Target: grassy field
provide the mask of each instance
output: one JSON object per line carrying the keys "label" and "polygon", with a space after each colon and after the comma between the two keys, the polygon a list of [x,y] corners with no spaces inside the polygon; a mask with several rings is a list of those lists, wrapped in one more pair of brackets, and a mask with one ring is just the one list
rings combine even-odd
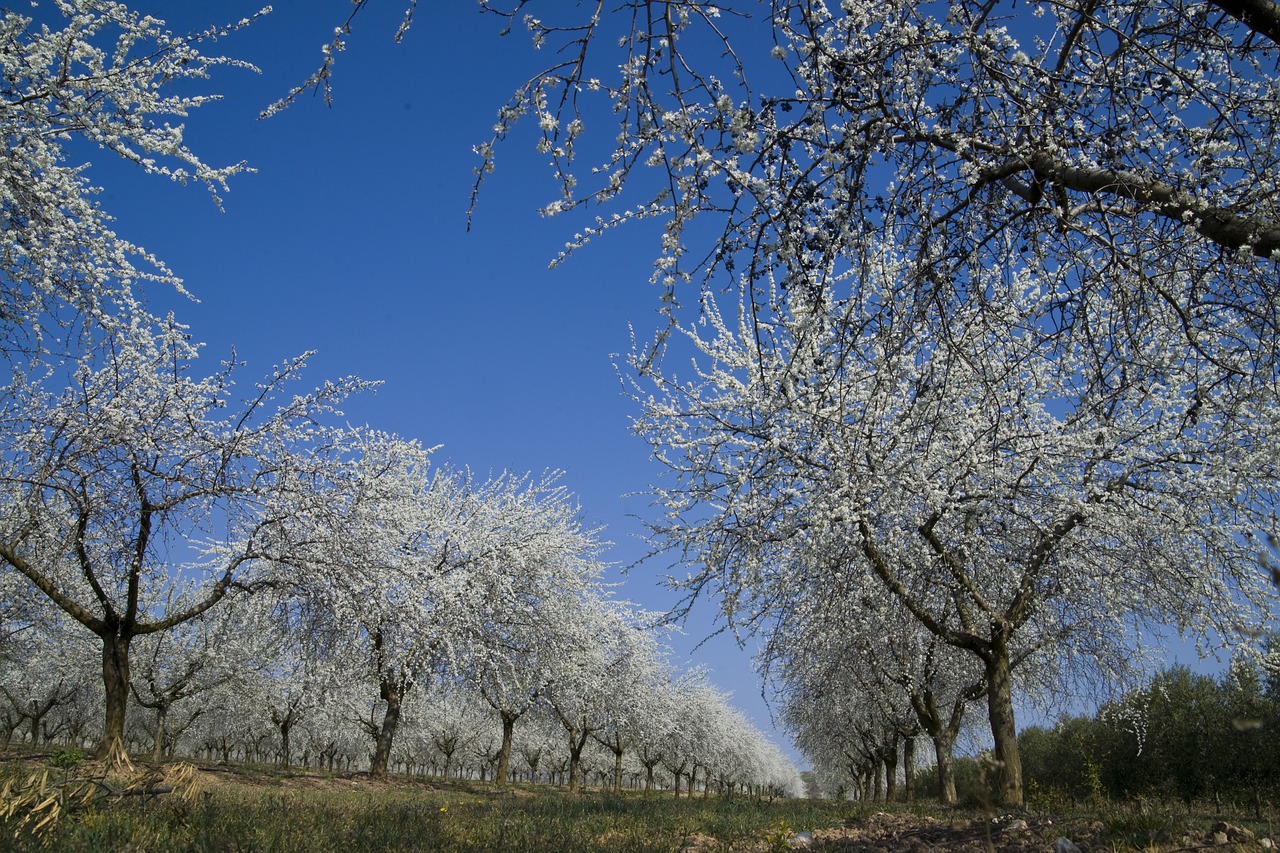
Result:
{"label": "grassy field", "polygon": [[[680,853],[769,853],[787,849],[799,832],[811,833],[815,853],[873,850],[988,851],[1015,853],[1052,849],[1058,837],[1067,837],[1089,851],[1172,851],[1214,846],[1237,851],[1267,850],[1262,839],[1272,837],[1272,817],[1234,820],[1220,838],[1214,830],[1225,825],[1221,815],[1179,813],[1130,803],[1097,813],[997,815],[980,809],[942,809],[934,805],[839,804],[826,801],[689,798],[589,790],[573,797],[561,789],[531,786],[499,789],[491,785],[393,778],[384,782],[361,775],[235,767],[194,769],[189,764],[153,769],[140,764],[130,776],[110,775],[91,764],[31,759],[0,761],[0,850],[101,851],[279,851],[513,851]],[[57,814],[39,833],[32,831],[37,822]]]}
{"label": "grassy field", "polygon": [[[836,826],[849,811],[827,802],[800,800],[766,802],[745,798],[672,799],[669,794],[650,796],[630,792],[619,795],[592,790],[573,796],[554,788],[528,787],[500,790],[489,785],[394,779],[383,783],[358,774],[278,773],[263,769],[199,770],[190,797],[178,791],[158,796],[108,797],[88,807],[74,807],[72,796],[53,830],[43,833],[44,847],[28,827],[14,835],[18,813],[5,822],[0,845],[15,849],[122,851],[408,851],[648,851],[666,853],[714,848],[718,851],[781,850],[797,830]],[[30,770],[11,765],[7,769],[10,779]]]}

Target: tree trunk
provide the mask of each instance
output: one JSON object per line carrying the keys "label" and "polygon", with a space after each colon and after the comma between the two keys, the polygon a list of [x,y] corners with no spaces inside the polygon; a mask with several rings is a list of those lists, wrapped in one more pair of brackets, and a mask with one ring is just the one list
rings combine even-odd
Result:
{"label": "tree trunk", "polygon": [[885,779],[885,803],[896,801],[896,789],[898,757],[896,739],[896,735],[881,752],[881,759],[884,767]]}
{"label": "tree trunk", "polygon": [[449,778],[451,770],[453,766],[452,757],[456,750],[456,739],[452,739],[448,742],[453,745],[446,750],[441,750],[444,758],[441,777],[447,779]]}
{"label": "tree trunk", "polygon": [[[280,752],[278,758],[279,764],[284,767],[291,767],[291,751],[290,734],[299,717],[297,703],[292,701],[286,701],[286,710],[282,712],[273,705],[270,708],[271,718],[280,734]],[[303,760],[304,766],[306,762],[305,754]]]}
{"label": "tree trunk", "polygon": [[933,742],[939,787],[939,798],[944,805],[955,805],[957,801],[954,771],[954,745],[963,722],[965,710],[968,702],[976,699],[985,692],[985,682],[972,686],[954,699],[949,718],[945,723],[938,710],[935,696],[928,688],[912,695],[911,700],[918,722]]}
{"label": "tree trunk", "polygon": [[579,736],[577,730],[571,728],[569,744],[570,757],[569,770],[569,793],[576,794],[581,786],[581,756],[586,740],[586,734]]}
{"label": "tree trunk", "polygon": [[290,731],[292,727],[292,715],[279,722],[279,728],[281,736],[281,753],[280,758],[281,766],[288,768],[291,763]]}
{"label": "tree trunk", "polygon": [[581,777],[580,754],[581,750],[577,749],[571,749],[570,764],[568,774],[568,789],[570,794],[576,794],[579,790],[581,786]]}
{"label": "tree trunk", "polygon": [[394,679],[383,678],[381,683],[380,692],[381,697],[387,704],[383,722],[377,736],[375,750],[370,769],[370,776],[383,777],[387,776],[389,759],[401,712],[404,689],[402,684]]}
{"label": "tree trunk", "polygon": [[619,748],[614,749],[615,760],[613,782],[613,789],[616,794],[622,792],[623,767],[623,750]]}
{"label": "tree trunk", "polygon": [[915,736],[908,736],[905,740],[903,746],[904,786],[904,794],[906,802],[911,803],[915,802],[915,781],[914,777],[915,755]]}
{"label": "tree trunk", "polygon": [[955,805],[958,800],[955,780],[954,765],[954,739],[949,731],[941,731],[931,736],[934,747],[939,786],[939,795],[942,803],[948,805]]}
{"label": "tree trunk", "polygon": [[33,746],[41,742],[49,743],[54,735],[65,723],[60,724],[51,733],[44,722],[47,716],[52,709],[66,700],[69,694],[64,694],[62,682],[60,680],[52,691],[42,700],[32,699],[29,703],[29,708],[31,739]]}
{"label": "tree trunk", "polygon": [[164,755],[166,740],[166,731],[168,704],[161,701],[156,707],[156,728],[153,741],[153,761],[160,762]]}
{"label": "tree trunk", "polygon": [[510,759],[513,742],[513,732],[517,716],[507,711],[500,712],[502,721],[502,742],[499,754],[498,764],[494,777],[495,784],[499,786],[505,786],[508,782]]}
{"label": "tree trunk", "polygon": [[33,700],[31,704],[32,708],[29,716],[30,720],[30,740],[33,747],[40,743],[40,725],[48,709],[41,710],[41,706],[36,704]]}
{"label": "tree trunk", "polygon": [[1021,764],[1012,699],[1011,670],[1006,638],[1007,630],[997,628],[985,661],[989,717],[994,744],[993,756],[996,762],[998,804],[1004,807],[1020,809],[1024,807]]}
{"label": "tree trunk", "polygon": [[104,760],[119,752],[125,752],[123,740],[130,682],[129,657],[130,637],[117,636],[114,632],[103,636],[102,670],[105,693],[105,711],[103,732],[95,750],[95,759]]}

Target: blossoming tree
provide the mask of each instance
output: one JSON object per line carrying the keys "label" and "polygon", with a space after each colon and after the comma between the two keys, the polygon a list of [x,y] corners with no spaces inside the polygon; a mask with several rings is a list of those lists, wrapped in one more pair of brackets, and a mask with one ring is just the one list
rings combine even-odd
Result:
{"label": "blossoming tree", "polygon": [[[631,219],[659,216],[668,222],[655,274],[673,307],[697,298],[679,287],[687,280],[742,287],[754,308],[773,271],[785,266],[795,288],[822,277],[829,261],[862,265],[887,241],[898,247],[904,262],[902,285],[947,301],[983,303],[971,271],[989,268],[1054,272],[1059,292],[1037,306],[1044,322],[1072,330],[1095,302],[1113,302],[1139,312],[1162,305],[1191,348],[1209,359],[1249,347],[1263,364],[1274,365],[1277,330],[1276,251],[1280,249],[1280,210],[1276,209],[1280,119],[1275,67],[1280,14],[1273,5],[1211,0],[1182,5],[1149,0],[1034,3],[772,2],[763,16],[757,4],[649,0],[613,16],[598,4],[568,10],[535,1],[483,6],[527,28],[535,44],[554,49],[554,61],[521,87],[501,112],[493,141],[481,147],[480,177],[492,170],[495,147],[526,114],[538,120],[538,147],[549,155],[560,193],[547,212],[603,205],[596,224],[573,237],[570,249]],[[1113,334],[1140,343],[1124,329],[1079,329],[1104,350]]]}
{"label": "blossoming tree", "polygon": [[216,203],[229,178],[247,167],[243,162],[220,168],[208,165],[185,144],[183,123],[169,123],[219,96],[192,93],[191,82],[205,80],[216,67],[253,68],[246,62],[202,51],[252,19],[183,36],[172,34],[160,20],[115,3],[61,0],[56,3],[32,3],[28,15],[7,7],[0,14],[0,125],[6,142],[0,181],[0,349],[11,356],[50,348],[67,323],[80,322],[99,328],[128,321],[116,315],[142,294],[132,290],[142,282],[158,282],[181,288],[180,280],[157,258],[113,231],[110,214],[98,205],[83,152],[97,148],[136,165],[142,171],[182,183],[195,182],[208,187]]}
{"label": "blossoming tree", "polygon": [[507,591],[486,596],[485,628],[463,651],[455,675],[476,690],[501,721],[501,736],[494,776],[496,784],[505,785],[509,779],[516,722],[534,708],[562,668],[589,639],[583,635],[591,629],[596,600],[606,596],[599,577],[603,567],[598,558],[602,548],[597,531],[583,527],[566,490],[556,486],[530,502],[528,518],[514,522],[539,533],[484,557],[491,565],[490,576]]}
{"label": "blossoming tree", "polygon": [[599,546],[592,531],[583,529],[566,491],[549,475],[541,480],[506,475],[482,483],[467,472],[429,465],[430,450],[415,442],[372,431],[358,431],[334,446],[333,480],[314,484],[322,511],[313,518],[313,544],[293,588],[306,628],[334,638],[330,643],[336,655],[347,658],[357,651],[377,686],[383,717],[374,732],[375,746],[371,773],[385,775],[404,704],[410,692],[462,671],[476,674],[508,713],[519,717],[520,694],[539,687],[514,676],[511,661],[519,658],[503,642],[535,642],[545,616],[563,613],[598,572],[593,561]]}
{"label": "blossoming tree", "polygon": [[288,561],[301,543],[294,541],[289,523],[314,496],[298,485],[311,478],[309,447],[325,435],[317,422],[360,384],[354,380],[325,385],[313,393],[287,396],[285,391],[303,369],[305,358],[282,365],[237,404],[231,362],[203,380],[192,376],[197,353],[184,328],[171,320],[150,323],[137,311],[128,330],[68,366],[65,374],[38,380],[16,379],[0,402],[0,561],[101,641],[106,714],[97,754],[104,757],[121,742],[130,687],[130,647],[135,637],[167,631],[200,616],[226,597],[263,580],[276,561]]}
{"label": "blossoming tree", "polygon": [[704,301],[706,324],[680,330],[696,357],[691,379],[650,370],[654,385],[637,428],[678,476],[657,493],[669,512],[656,535],[696,569],[682,584],[691,596],[715,594],[732,623],[759,629],[816,595],[875,589],[937,638],[976,657],[982,668],[1004,804],[1021,805],[1022,796],[1013,711],[1013,665],[1027,650],[1051,650],[1054,659],[1104,671],[1137,658],[1140,632],[1162,625],[1247,643],[1270,606],[1272,592],[1257,564],[1258,533],[1273,526],[1280,462],[1276,450],[1280,422],[1274,380],[1218,375],[1212,390],[1201,384],[1209,369],[1188,349],[1173,306],[1139,316],[1114,301],[1075,318],[1082,327],[1125,330],[1142,344],[1140,360],[1118,338],[1105,354],[1082,341],[1044,341],[1060,333],[1036,320],[1059,294],[1030,275],[971,271],[985,293],[982,305],[940,305],[931,298],[913,302],[901,289],[910,264],[888,249],[878,260],[829,279],[823,290],[775,297],[768,327],[752,321],[762,313],[742,302],[737,317],[723,318],[710,298]]}
{"label": "blossoming tree", "polygon": [[[907,613],[901,603],[879,591],[877,577],[842,572],[822,579],[840,584],[834,588],[816,588],[793,608],[782,613],[763,644],[759,660],[779,695],[783,720],[817,772],[845,783],[850,782],[848,740],[873,721],[875,731],[887,733],[889,743],[874,739],[871,748],[885,758],[894,739],[902,741],[908,801],[911,797],[914,733],[923,732],[932,739],[941,801],[954,804],[957,798],[954,771],[954,747],[970,704],[984,695],[986,685],[981,668],[971,656],[946,644]],[[1027,662],[1018,655],[1011,664],[1022,668]],[[868,719],[850,722],[850,717],[861,713]]]}
{"label": "blossoming tree", "polygon": [[[539,151],[550,158],[559,193],[545,212],[598,208],[598,219],[570,239],[567,252],[632,219],[660,217],[667,223],[654,267],[671,322],[631,363],[658,388],[638,426],[681,478],[659,493],[673,514],[659,534],[698,567],[692,587],[716,589],[730,617],[764,625],[764,613],[788,605],[808,572],[869,571],[928,631],[982,660],[1006,803],[1021,803],[1007,671],[1019,645],[1044,648],[1070,634],[1097,659],[1117,660],[1139,622],[1228,627],[1240,595],[1261,607],[1249,537],[1273,529],[1275,396],[1280,294],[1275,285],[1280,237],[1280,97],[1275,75],[1280,16],[1274,4],[1129,0],[1017,4],[778,0],[768,5],[648,0],[611,15],[601,3],[570,9],[534,1],[482,5],[524,28],[553,57],[500,111],[494,139],[480,147],[479,181],[493,169],[495,146],[532,117]],[[724,291],[739,296],[727,322],[714,302]],[[686,379],[676,365],[690,353],[698,362]]]}
{"label": "blossoming tree", "polygon": [[[502,112],[495,143],[526,113],[537,116],[540,149],[551,155],[561,194],[547,212],[618,202],[621,208],[571,240],[570,249],[630,218],[661,216],[668,222],[654,278],[665,286],[672,325],[631,362],[659,388],[637,426],[680,477],[658,493],[672,512],[659,534],[697,567],[690,588],[716,590],[729,617],[756,624],[792,601],[809,573],[870,572],[929,631],[982,660],[1005,803],[1022,802],[1008,680],[1016,645],[1078,644],[1089,660],[1118,659],[1140,624],[1229,627],[1242,597],[1262,607],[1250,537],[1273,527],[1277,317],[1278,175],[1275,8],[1227,3],[918,4],[847,1],[835,5],[777,1],[759,24],[732,6],[660,1],[636,5],[630,18],[518,4],[534,40],[565,49]],[[611,154],[578,168],[593,123],[592,91],[612,105]],[[715,304],[717,288],[737,292],[737,313],[726,321]],[[689,379],[675,365],[691,351],[697,362]],[[641,177],[642,163],[661,171],[656,185]],[[616,43],[626,55],[604,72]],[[683,281],[704,283],[685,297]]]}

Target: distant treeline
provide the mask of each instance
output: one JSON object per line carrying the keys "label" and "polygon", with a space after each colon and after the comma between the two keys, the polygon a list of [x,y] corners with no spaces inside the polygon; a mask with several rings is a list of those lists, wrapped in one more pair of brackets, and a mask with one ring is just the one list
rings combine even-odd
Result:
{"label": "distant treeline", "polygon": [[[1207,805],[1219,811],[1226,807],[1257,812],[1280,795],[1280,679],[1249,664],[1237,663],[1219,677],[1196,673],[1184,666],[1173,666],[1154,676],[1147,686],[1103,707],[1093,716],[1064,717],[1053,727],[1030,726],[1019,734],[1028,806],[1053,812],[1112,803],[1152,800],[1162,804]],[[985,770],[983,758],[957,759],[957,785],[960,801],[974,806],[991,801],[984,782],[991,774]],[[921,795],[935,795],[936,774],[930,769],[916,776]]]}

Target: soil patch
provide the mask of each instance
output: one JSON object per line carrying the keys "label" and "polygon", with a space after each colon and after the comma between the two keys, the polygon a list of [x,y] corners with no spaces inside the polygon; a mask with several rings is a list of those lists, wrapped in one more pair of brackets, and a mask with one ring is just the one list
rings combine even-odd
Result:
{"label": "soil patch", "polygon": [[1106,826],[1099,821],[1056,822],[1050,818],[1013,816],[990,819],[970,819],[959,816],[943,819],[907,814],[878,813],[866,819],[848,822],[841,827],[813,831],[810,841],[802,836],[792,845],[825,853],[1020,853],[1052,851],[1056,853],[1098,853],[1120,849],[1139,849],[1149,853],[1177,853],[1200,850],[1269,851],[1275,849],[1269,840],[1259,838],[1247,829],[1220,821],[1207,830],[1185,830],[1176,838],[1109,837]]}

